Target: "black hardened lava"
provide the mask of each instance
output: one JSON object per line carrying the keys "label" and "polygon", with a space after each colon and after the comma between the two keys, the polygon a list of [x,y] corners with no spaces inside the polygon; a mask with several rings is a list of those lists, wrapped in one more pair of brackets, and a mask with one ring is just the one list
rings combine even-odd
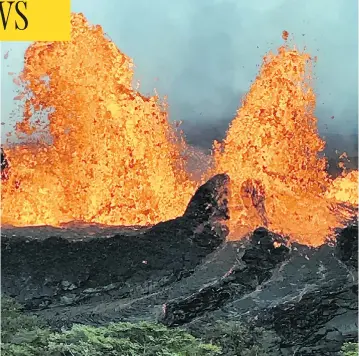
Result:
{"label": "black hardened lava", "polygon": [[316,271],[317,277],[312,276],[296,295],[285,302],[263,309],[254,321],[257,326],[265,327],[275,330],[281,341],[280,345],[282,349],[289,350],[298,356],[323,355],[338,355],[343,342],[358,342],[357,330],[358,310],[358,283],[357,276],[358,236],[358,228],[355,224],[338,231],[337,242],[334,250],[325,245],[312,251],[308,250],[308,255],[305,255],[312,264],[320,265]]}
{"label": "black hardened lava", "polygon": [[286,242],[281,236],[270,233],[266,228],[260,228],[255,230],[250,238],[250,244],[246,249],[244,254],[241,258],[244,264],[236,266],[226,275],[214,283],[183,299],[179,298],[166,303],[163,321],[167,326],[176,326],[185,324],[207,312],[215,310],[222,306],[234,297],[237,298],[256,289],[258,285],[269,279],[274,268],[288,257],[289,249],[285,246]]}
{"label": "black hardened lava", "polygon": [[342,230],[337,237],[337,247],[336,251],[338,256],[343,262],[352,267],[358,270],[358,225],[350,225]]}
{"label": "black hardened lava", "polygon": [[228,231],[224,221],[228,219],[227,202],[227,184],[229,180],[226,175],[217,175],[200,187],[191,200],[183,216],[166,222],[160,223],[149,229],[134,236],[124,234],[106,238],[68,239],[64,228],[61,237],[49,235],[48,231],[42,239],[40,228],[37,236],[13,236],[13,229],[3,229],[1,245],[2,251],[2,292],[26,303],[29,309],[48,306],[69,301],[75,303],[85,300],[89,290],[94,291],[99,288],[116,289],[120,297],[127,297],[136,294],[145,294],[149,291],[173,282],[191,273],[204,257],[213,251],[225,241]]}
{"label": "black hardened lava", "polygon": [[0,168],[1,174],[1,180],[3,180],[7,179],[7,171],[9,167],[9,163],[6,156],[4,151],[2,147],[1,148],[1,164]]}

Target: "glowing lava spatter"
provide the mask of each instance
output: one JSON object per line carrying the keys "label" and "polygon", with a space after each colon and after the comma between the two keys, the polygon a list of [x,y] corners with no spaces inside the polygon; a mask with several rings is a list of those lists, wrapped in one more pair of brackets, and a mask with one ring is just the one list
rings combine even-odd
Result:
{"label": "glowing lava spatter", "polygon": [[350,173],[342,175],[338,177],[334,180],[326,193],[326,197],[329,198],[334,199],[340,202],[348,203],[354,205],[354,206],[358,204],[358,171],[351,171]]}
{"label": "glowing lava spatter", "polygon": [[[319,137],[314,113],[315,97],[310,84],[310,70],[311,58],[306,54],[287,47],[281,47],[276,55],[270,54],[265,57],[260,73],[251,87],[229,129],[224,144],[215,146],[216,171],[228,173],[231,178],[230,223],[231,234],[235,237],[246,231],[265,224],[273,231],[288,234],[305,243],[320,244],[329,235],[332,228],[340,226],[343,217],[338,209],[323,196],[330,184],[325,168],[325,159],[318,159],[318,154],[324,147],[324,143]],[[255,211],[247,208],[243,194],[249,181],[258,181],[260,185],[256,190],[262,190],[266,219]]]}
{"label": "glowing lava spatter", "polygon": [[117,49],[114,43],[106,38],[101,26],[90,26],[82,14],[74,14],[72,18],[72,42],[34,43],[28,48],[25,55],[25,64],[21,79],[31,97],[27,100],[24,120],[17,126],[18,130],[29,133],[33,131],[30,125],[30,109],[51,108],[53,112],[49,114],[49,130],[53,141],[52,145],[20,146],[6,150],[11,166],[10,178],[2,186],[2,223],[20,226],[45,224],[54,225],[73,220],[110,224],[127,225],[149,224],[173,218],[182,214],[195,188],[183,168],[184,162],[180,154],[183,143],[176,138],[167,120],[167,114],[155,97],[147,98],[132,90],[133,71],[131,60]]}
{"label": "glowing lava spatter", "polygon": [[[41,131],[39,123],[32,124],[32,114],[46,108],[50,109],[48,130],[52,142],[8,147],[5,151],[11,165],[7,180],[2,183],[2,224],[10,224],[18,226],[47,224],[54,225],[76,220],[114,225],[147,225],[182,215],[198,184],[190,180],[182,153],[189,150],[172,130],[164,107],[159,104],[156,97],[146,98],[132,89],[133,72],[131,60],[117,49],[114,43],[106,38],[101,26],[90,26],[82,14],[73,14],[72,19],[72,41],[63,43],[33,43],[26,52],[24,69],[20,78],[25,88],[25,111],[23,120],[17,125],[17,130],[29,135]],[[325,143],[319,138],[314,114],[315,98],[310,81],[310,56],[284,46],[277,53],[266,56],[260,72],[237,114],[222,144],[215,143],[214,166],[204,176],[226,172],[231,177],[230,220],[231,238],[240,238],[247,231],[262,225],[304,243],[318,245],[329,235],[332,229],[341,225],[347,211],[340,208],[339,202],[344,201],[356,206],[357,173],[332,183],[327,176],[324,159],[319,159],[318,155]]]}

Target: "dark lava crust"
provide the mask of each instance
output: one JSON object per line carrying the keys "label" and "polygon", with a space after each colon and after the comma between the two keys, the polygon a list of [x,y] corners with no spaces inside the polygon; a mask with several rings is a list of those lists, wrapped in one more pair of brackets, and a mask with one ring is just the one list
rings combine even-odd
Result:
{"label": "dark lava crust", "polygon": [[2,251],[2,292],[25,304],[27,312],[38,313],[55,327],[68,326],[74,323],[99,325],[114,321],[158,320],[173,328],[180,325],[198,336],[218,321],[241,321],[273,331],[277,337],[273,339],[273,355],[337,355],[343,342],[357,341],[358,275],[358,226],[350,226],[338,232],[336,246],[325,244],[317,248],[296,244],[263,228],[256,229],[248,238],[238,242],[225,242],[228,231],[225,222],[228,218],[227,199],[228,179],[227,175],[217,175],[198,189],[182,217],[156,225],[147,229],[95,228],[3,228],[1,245]]}

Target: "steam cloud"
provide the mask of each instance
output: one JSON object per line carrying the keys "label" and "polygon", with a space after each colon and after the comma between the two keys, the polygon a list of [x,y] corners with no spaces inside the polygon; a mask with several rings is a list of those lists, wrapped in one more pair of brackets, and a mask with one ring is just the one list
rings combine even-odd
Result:
{"label": "steam cloud", "polygon": [[[155,87],[161,96],[168,95],[171,119],[184,121],[183,129],[188,132],[188,139],[201,146],[208,146],[213,138],[221,139],[243,96],[256,76],[264,54],[282,44],[281,33],[284,29],[294,35],[294,42],[301,50],[305,45],[312,56],[319,56],[315,70],[316,78],[316,91],[318,95],[317,110],[320,132],[325,136],[331,133],[343,134],[351,150],[357,150],[358,91],[357,87],[358,35],[357,24],[358,2],[354,0],[343,1],[337,0],[188,0],[175,1],[159,0],[124,0],[118,1],[108,0],[98,3],[81,0],[73,0],[72,11],[83,12],[92,23],[101,25],[122,51],[134,59],[136,66],[136,78],[141,81],[140,92],[152,94]],[[7,72],[20,72],[26,43],[2,43],[2,58],[9,51],[8,59],[2,59],[2,121],[2,141],[11,129],[15,119],[19,117],[19,110],[13,100],[15,87]]]}

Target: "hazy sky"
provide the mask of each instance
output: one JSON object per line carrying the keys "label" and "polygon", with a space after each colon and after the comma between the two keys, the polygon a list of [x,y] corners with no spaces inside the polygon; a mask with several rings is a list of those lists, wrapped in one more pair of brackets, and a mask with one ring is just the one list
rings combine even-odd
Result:
{"label": "hazy sky", "polygon": [[[73,11],[82,12],[94,24],[100,24],[122,51],[134,59],[136,67],[136,78],[140,80],[142,93],[152,93],[155,87],[161,96],[168,95],[172,120],[211,121],[233,117],[239,104],[241,95],[246,92],[256,75],[263,56],[268,50],[274,50],[283,43],[281,36],[282,30],[287,30],[294,35],[295,43],[300,47],[306,46],[310,54],[319,56],[316,68],[316,91],[318,95],[317,112],[322,132],[357,133],[358,103],[357,77],[358,73],[358,0],[179,0],[175,1],[161,0],[103,0],[99,2],[84,0],[72,0]],[[2,123],[2,140],[15,121],[11,117],[18,112],[13,100],[15,87],[8,72],[19,72],[22,67],[23,54],[29,43],[2,43],[1,55],[2,85],[1,105]],[[4,54],[9,51],[8,59],[4,59]]]}

